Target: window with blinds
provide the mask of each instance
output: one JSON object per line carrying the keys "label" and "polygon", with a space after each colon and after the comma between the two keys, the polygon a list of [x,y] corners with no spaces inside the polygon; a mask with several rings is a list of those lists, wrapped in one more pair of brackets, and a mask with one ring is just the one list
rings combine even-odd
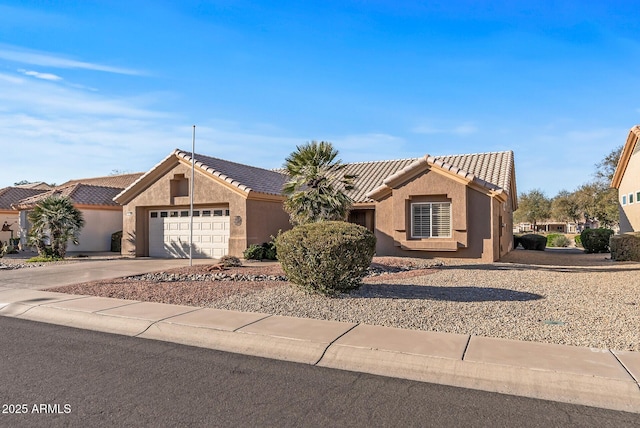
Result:
{"label": "window with blinds", "polygon": [[451,203],[447,202],[435,202],[433,203],[417,203],[411,204],[411,234],[412,238],[446,238],[451,237]]}

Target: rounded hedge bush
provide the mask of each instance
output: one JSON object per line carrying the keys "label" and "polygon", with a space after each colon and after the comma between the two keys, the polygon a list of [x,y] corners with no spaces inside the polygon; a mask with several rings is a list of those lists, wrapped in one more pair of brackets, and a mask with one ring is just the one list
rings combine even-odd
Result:
{"label": "rounded hedge bush", "polygon": [[310,292],[331,295],[348,292],[358,288],[371,263],[375,249],[376,239],[373,233],[361,226],[341,221],[323,221],[296,226],[290,230],[278,235],[276,242],[278,257],[283,269],[291,282]]}
{"label": "rounded hedge bush", "polygon": [[599,228],[597,229],[585,229],[580,233],[582,245],[586,253],[605,253],[609,252],[609,239],[614,233],[612,229]]}
{"label": "rounded hedge bush", "polygon": [[521,236],[519,240],[521,244],[525,250],[533,250],[544,251],[546,247],[547,242],[547,238],[545,236],[537,234],[526,234]]}

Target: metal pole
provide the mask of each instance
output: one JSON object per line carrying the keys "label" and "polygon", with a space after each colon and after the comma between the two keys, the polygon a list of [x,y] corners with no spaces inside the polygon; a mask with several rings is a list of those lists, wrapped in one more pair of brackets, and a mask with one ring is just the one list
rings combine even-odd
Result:
{"label": "metal pole", "polygon": [[193,124],[192,143],[192,166],[191,170],[190,191],[190,232],[189,255],[189,266],[193,265],[193,227],[193,218],[194,196],[194,188],[195,166],[195,130],[196,126]]}

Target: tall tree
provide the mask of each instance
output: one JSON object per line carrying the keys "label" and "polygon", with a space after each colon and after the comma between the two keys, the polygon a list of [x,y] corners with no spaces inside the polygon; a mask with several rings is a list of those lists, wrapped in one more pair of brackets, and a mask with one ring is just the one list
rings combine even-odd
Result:
{"label": "tall tree", "polygon": [[611,183],[614,174],[619,160],[624,146],[621,145],[613,150],[608,154],[599,162],[595,165],[596,167],[596,171],[594,175],[598,182],[603,182],[608,185]]}
{"label": "tall tree", "polygon": [[575,192],[575,196],[586,220],[596,220],[600,222],[601,226],[608,227],[613,227],[619,223],[619,218],[617,190],[609,187],[609,183],[595,181],[583,185]]}
{"label": "tall tree", "polygon": [[82,214],[78,209],[74,207],[72,201],[68,197],[49,196],[38,203],[29,213],[28,217],[31,224],[31,229],[29,235],[30,242],[37,247],[39,254],[42,256],[48,255],[47,250],[46,241],[48,240],[50,244],[50,255],[57,258],[64,258],[66,254],[67,243],[70,239],[74,244],[78,244],[78,236],[80,231],[84,225],[84,220]]}
{"label": "tall tree", "polygon": [[290,178],[283,187],[283,193],[288,197],[284,204],[285,210],[289,213],[292,224],[301,224],[329,220],[345,220],[352,205],[352,199],[343,192],[352,189],[355,176],[345,174],[343,169],[347,166],[338,159],[338,151],[334,149],[331,143],[312,141],[300,146],[286,158],[284,166]]}
{"label": "tall tree", "polygon": [[572,193],[566,190],[562,190],[551,200],[551,217],[557,221],[561,221],[578,223],[583,217],[584,212],[580,205],[576,192]]}
{"label": "tall tree", "polygon": [[527,193],[522,193],[519,198],[518,204],[518,208],[514,213],[514,219],[518,222],[526,221],[527,222],[532,223],[534,231],[536,230],[537,222],[549,219],[551,215],[551,201],[546,196],[542,190],[538,189],[534,189]]}

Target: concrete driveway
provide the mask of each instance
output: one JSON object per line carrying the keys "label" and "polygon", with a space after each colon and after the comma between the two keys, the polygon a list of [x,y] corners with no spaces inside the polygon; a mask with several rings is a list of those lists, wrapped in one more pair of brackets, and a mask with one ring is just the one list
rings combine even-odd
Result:
{"label": "concrete driveway", "polygon": [[[29,289],[43,289],[91,281],[108,279],[131,275],[135,275],[155,271],[188,266],[190,261],[184,259],[135,258],[137,259],[93,260],[81,260],[72,263],[38,267],[15,269],[0,269],[0,288]],[[194,259],[193,264],[207,264],[216,262],[210,259]]]}

